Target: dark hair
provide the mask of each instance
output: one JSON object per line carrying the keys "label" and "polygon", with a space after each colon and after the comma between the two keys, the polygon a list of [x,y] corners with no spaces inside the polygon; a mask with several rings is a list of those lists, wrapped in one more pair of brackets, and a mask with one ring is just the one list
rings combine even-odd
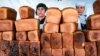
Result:
{"label": "dark hair", "polygon": [[47,10],[47,6],[43,3],[39,3],[36,8],[36,16],[37,14],[37,10],[39,7],[43,7],[45,10],[46,11]]}

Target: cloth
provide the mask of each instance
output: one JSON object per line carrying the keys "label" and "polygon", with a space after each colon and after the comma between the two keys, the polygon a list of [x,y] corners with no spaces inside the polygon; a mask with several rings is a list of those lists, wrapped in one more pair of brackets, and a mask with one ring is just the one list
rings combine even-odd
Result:
{"label": "cloth", "polygon": [[83,14],[79,16],[78,21],[78,29],[81,30],[85,29],[86,27],[86,23],[87,17],[86,19],[87,15]]}
{"label": "cloth", "polygon": [[45,22],[45,16],[40,22],[40,30],[44,30],[43,29]]}
{"label": "cloth", "polygon": [[42,31],[45,23],[45,22],[45,17],[43,21],[40,21],[40,28]]}
{"label": "cloth", "polygon": [[81,6],[85,7],[85,3],[83,2],[79,2],[75,4],[77,5],[75,6]]}

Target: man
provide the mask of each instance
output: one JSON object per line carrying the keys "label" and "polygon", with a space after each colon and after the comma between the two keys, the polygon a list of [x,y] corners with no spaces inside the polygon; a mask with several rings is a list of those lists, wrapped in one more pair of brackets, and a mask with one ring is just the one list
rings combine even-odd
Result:
{"label": "man", "polygon": [[44,29],[43,28],[43,26],[45,22],[45,13],[47,9],[47,6],[45,4],[41,3],[39,3],[36,8],[36,16],[37,14],[39,21],[40,19],[40,30]]}
{"label": "man", "polygon": [[85,3],[80,2],[82,3],[77,3],[76,6],[76,10],[77,10],[79,15],[78,22],[78,30],[82,30],[86,29],[86,17],[87,15],[85,13]]}

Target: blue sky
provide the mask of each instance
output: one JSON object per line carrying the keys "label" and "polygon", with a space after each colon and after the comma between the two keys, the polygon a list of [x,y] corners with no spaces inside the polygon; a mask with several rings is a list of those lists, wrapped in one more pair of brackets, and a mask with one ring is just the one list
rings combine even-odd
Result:
{"label": "blue sky", "polygon": [[[60,1],[56,0],[0,0],[0,7],[5,6],[13,8],[18,12],[20,11],[18,11],[19,9],[19,7],[24,5],[29,6],[35,9],[36,9],[36,5],[39,3],[44,3],[49,7],[57,7],[61,9],[68,7],[74,7],[75,9],[75,4],[79,2],[84,2],[86,5],[86,13],[88,16],[92,14],[93,14],[93,6],[92,6],[95,0],[64,0]],[[20,19],[19,12],[18,14],[17,19]]]}

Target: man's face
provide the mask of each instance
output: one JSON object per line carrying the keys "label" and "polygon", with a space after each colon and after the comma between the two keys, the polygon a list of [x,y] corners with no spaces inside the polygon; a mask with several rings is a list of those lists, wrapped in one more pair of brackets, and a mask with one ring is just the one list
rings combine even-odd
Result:
{"label": "man's face", "polygon": [[37,15],[40,17],[44,17],[45,15],[45,9],[43,7],[39,7],[37,10]]}
{"label": "man's face", "polygon": [[77,9],[78,13],[82,13],[81,14],[84,12],[85,8],[84,6],[76,6],[76,11]]}

